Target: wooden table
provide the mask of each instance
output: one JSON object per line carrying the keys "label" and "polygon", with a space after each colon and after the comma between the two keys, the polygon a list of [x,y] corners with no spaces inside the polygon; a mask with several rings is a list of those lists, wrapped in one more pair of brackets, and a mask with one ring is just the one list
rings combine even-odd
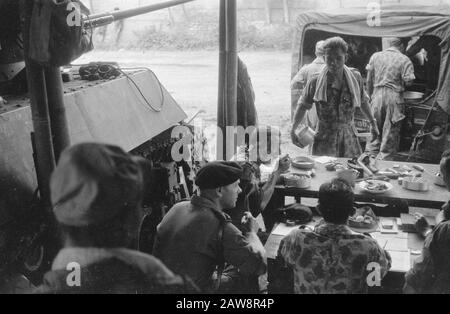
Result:
{"label": "wooden table", "polygon": [[[414,265],[414,261],[420,256],[416,254],[420,252],[423,246],[423,239],[418,234],[412,233],[405,233],[400,231],[396,234],[381,234],[381,232],[375,232],[370,235],[377,240],[380,246],[386,249],[391,256],[392,260],[391,268],[388,274],[403,279],[405,273]],[[271,282],[282,276],[285,278],[291,275],[279,274],[278,271],[280,268],[276,259],[280,243],[284,236],[276,234],[272,232],[269,237],[265,245],[268,262],[268,271],[269,291],[271,291]],[[318,223],[321,219],[321,217],[314,217],[313,221],[307,225],[312,227]],[[406,250],[398,245],[399,241],[401,243],[406,242],[407,247]],[[285,281],[293,283],[293,278]]]}
{"label": "wooden table", "polygon": [[[405,165],[411,169],[413,164],[422,166],[426,171],[421,175],[430,181],[430,190],[426,192],[419,192],[406,190],[402,186],[398,184],[398,180],[391,180],[390,182],[393,186],[392,190],[382,194],[371,194],[363,190],[356,184],[355,191],[355,201],[360,202],[371,202],[376,203],[389,204],[401,202],[405,203],[409,206],[439,209],[449,200],[449,195],[447,190],[443,187],[438,186],[434,184],[434,178],[430,175],[439,172],[439,165],[429,164],[410,163],[387,161],[377,161],[377,168],[381,170],[391,168],[395,165],[399,165],[402,167]],[[279,186],[276,187],[276,193],[279,196],[292,196],[297,198],[306,197],[317,198],[319,189],[322,184],[331,180],[337,177],[336,171],[327,171],[324,164],[316,163],[316,175],[312,180],[310,188],[306,189],[301,189],[293,187]],[[291,173],[304,173],[304,171],[292,167]],[[344,158],[338,158],[338,161],[345,166],[348,160]]]}

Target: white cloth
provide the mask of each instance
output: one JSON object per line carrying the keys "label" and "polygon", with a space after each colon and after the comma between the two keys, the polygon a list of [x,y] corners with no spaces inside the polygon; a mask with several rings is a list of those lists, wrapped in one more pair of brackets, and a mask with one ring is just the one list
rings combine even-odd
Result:
{"label": "white cloth", "polygon": [[[361,92],[360,85],[357,79],[353,73],[352,73],[351,69],[344,65],[344,76],[347,81],[348,86],[352,97],[353,107],[361,107]],[[314,96],[314,102],[327,102],[327,79],[328,69],[326,66],[319,75],[317,82],[315,95]]]}

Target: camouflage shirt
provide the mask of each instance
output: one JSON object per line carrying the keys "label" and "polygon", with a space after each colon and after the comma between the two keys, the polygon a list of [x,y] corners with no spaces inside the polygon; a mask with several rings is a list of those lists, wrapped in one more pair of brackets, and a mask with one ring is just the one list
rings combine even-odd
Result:
{"label": "camouflage shirt", "polygon": [[366,278],[372,270],[367,270],[369,263],[379,263],[381,279],[388,271],[391,263],[389,254],[380,247],[374,239],[361,234],[355,234],[346,225],[336,225],[323,222],[317,226],[314,231],[302,230],[296,230],[283,239],[280,245],[278,256],[289,266],[294,270],[294,292],[300,294],[319,294],[324,293],[328,294],[347,293],[366,293],[368,288]]}
{"label": "camouflage shirt", "polygon": [[409,81],[413,81],[415,78],[413,65],[409,58],[396,49],[394,48],[389,48],[383,51],[375,53],[371,58],[366,68],[370,72],[372,83],[374,87],[388,87],[398,92],[404,92],[404,82]]}
{"label": "camouflage shirt", "polygon": [[446,220],[437,225],[427,237],[425,241],[421,256],[416,260],[412,269],[406,274],[405,279],[406,283],[418,293],[449,294],[450,290],[450,221]]}

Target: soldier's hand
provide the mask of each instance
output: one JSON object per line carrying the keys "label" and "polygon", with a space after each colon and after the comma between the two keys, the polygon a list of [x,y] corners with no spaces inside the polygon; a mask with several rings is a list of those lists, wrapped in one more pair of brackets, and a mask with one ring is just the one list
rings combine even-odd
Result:
{"label": "soldier's hand", "polygon": [[420,214],[416,214],[415,216],[417,220],[415,224],[415,227],[418,233],[424,237],[428,234],[431,229],[431,227],[424,216]]}
{"label": "soldier's hand", "polygon": [[289,156],[290,155],[285,155],[279,159],[278,170],[280,173],[284,173],[290,169],[291,164],[291,160]]}
{"label": "soldier's hand", "polygon": [[243,217],[241,222],[246,232],[256,233],[259,231],[260,227],[256,219],[257,218],[254,218],[250,212],[246,212]]}
{"label": "soldier's hand", "polygon": [[300,143],[298,138],[296,134],[295,135],[295,131],[293,128],[291,131],[291,139],[293,144],[301,148],[304,148],[304,146]]}

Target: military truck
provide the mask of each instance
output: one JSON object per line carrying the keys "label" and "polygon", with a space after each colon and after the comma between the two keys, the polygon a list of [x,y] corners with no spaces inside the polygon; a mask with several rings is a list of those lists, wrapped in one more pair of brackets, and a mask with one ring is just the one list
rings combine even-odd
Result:
{"label": "military truck", "polygon": [[[401,133],[400,154],[395,158],[406,160],[438,163],[443,151],[450,148],[449,118],[450,108],[450,61],[449,57],[450,35],[450,8],[446,6],[402,6],[384,5],[380,7],[366,7],[328,11],[313,11],[300,14],[296,20],[292,53],[292,78],[298,72],[301,67],[314,59],[314,50],[316,42],[334,36],[341,36],[349,43],[350,49],[347,65],[358,69],[365,78],[366,72],[365,68],[372,54],[385,48],[383,39],[390,37],[405,37],[418,38],[425,43],[424,49],[428,51],[429,63],[421,64],[415,61],[416,81],[407,90],[413,92],[421,92],[423,96],[407,98],[404,104],[406,119],[404,119]],[[369,125],[360,111],[355,118],[355,124],[360,133],[367,133]],[[294,87],[291,91],[292,106],[294,109],[302,91]],[[436,71],[429,71],[432,66],[436,67]]]}

